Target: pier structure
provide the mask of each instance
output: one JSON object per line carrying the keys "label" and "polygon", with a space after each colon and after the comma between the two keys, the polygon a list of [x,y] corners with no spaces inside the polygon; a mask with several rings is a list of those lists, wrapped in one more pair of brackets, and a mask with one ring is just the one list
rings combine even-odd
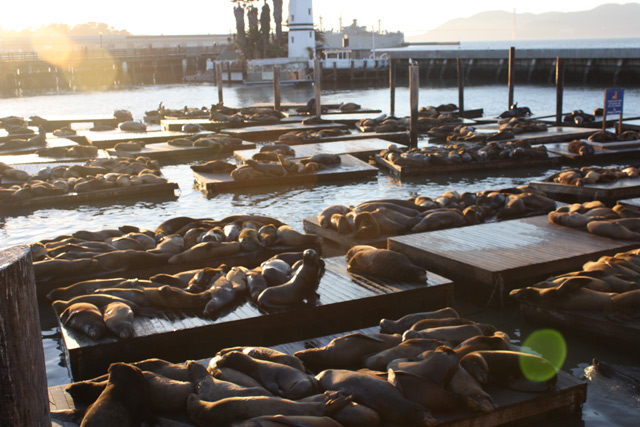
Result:
{"label": "pier structure", "polygon": [[[595,48],[593,49],[515,49],[515,79],[516,83],[553,84],[556,73],[556,61],[559,57],[564,60],[565,83],[583,85],[591,84],[636,85],[640,78],[640,48]],[[457,84],[457,59],[459,58],[464,70],[464,84],[480,84],[503,83],[507,81],[509,69],[509,49],[437,49],[421,46],[411,46],[403,48],[378,49],[378,52],[387,54],[392,61],[404,62],[412,59],[420,65],[420,80],[429,84]],[[408,67],[399,66],[398,77],[403,81],[408,81]]]}

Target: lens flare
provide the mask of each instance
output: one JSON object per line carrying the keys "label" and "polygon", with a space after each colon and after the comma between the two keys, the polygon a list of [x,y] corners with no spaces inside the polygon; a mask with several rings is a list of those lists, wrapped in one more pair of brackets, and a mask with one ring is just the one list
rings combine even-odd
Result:
{"label": "lens flare", "polygon": [[54,29],[45,28],[34,32],[31,41],[33,49],[43,60],[57,67],[65,67],[74,66],[79,63],[79,57],[73,54],[77,49],[73,40],[61,32]]}
{"label": "lens flare", "polygon": [[548,363],[542,363],[537,359],[523,356],[520,360],[520,366],[523,374],[528,380],[539,382],[551,379],[562,366],[566,358],[567,352],[566,342],[560,332],[552,329],[543,329],[533,332],[523,343],[523,352],[542,356]]}

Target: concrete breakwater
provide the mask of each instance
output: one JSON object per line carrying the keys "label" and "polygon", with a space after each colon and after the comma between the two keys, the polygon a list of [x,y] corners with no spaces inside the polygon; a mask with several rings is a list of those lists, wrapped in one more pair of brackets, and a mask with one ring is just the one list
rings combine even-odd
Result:
{"label": "concrete breakwater", "polygon": [[[640,81],[640,48],[601,48],[599,49],[516,49],[514,63],[516,83],[547,84],[555,82],[556,62],[557,57],[564,59],[565,75],[565,83],[577,85],[594,85],[607,84],[637,86]],[[469,49],[433,50],[414,48],[382,50],[389,55],[391,60],[400,62],[397,68],[399,81],[407,80],[407,67],[403,65],[411,58],[420,65],[420,81],[444,84],[457,84],[457,58],[461,59],[465,85],[507,83],[508,76],[509,56],[509,49]]]}

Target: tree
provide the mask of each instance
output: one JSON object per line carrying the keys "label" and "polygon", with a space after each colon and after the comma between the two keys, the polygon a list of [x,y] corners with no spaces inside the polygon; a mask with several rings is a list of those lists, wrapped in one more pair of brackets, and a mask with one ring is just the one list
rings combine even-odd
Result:
{"label": "tree", "polygon": [[248,55],[247,58],[257,58],[261,55],[259,53],[261,44],[260,41],[260,36],[258,14],[258,10],[254,6],[250,6],[247,11],[247,17],[249,26],[248,37],[247,36],[248,42],[247,51]]}
{"label": "tree", "polygon": [[260,32],[262,44],[262,58],[266,57],[269,45],[270,39],[270,9],[268,5],[265,0],[261,11],[260,20]]}
{"label": "tree", "polygon": [[282,0],[273,0],[274,9],[273,14],[275,25],[275,29],[276,45],[281,46],[283,42],[282,39]]}
{"label": "tree", "polygon": [[238,37],[237,43],[241,51],[246,55],[247,43],[246,35],[245,31],[244,12],[244,6],[239,5],[234,8],[234,14],[236,21],[236,29]]}

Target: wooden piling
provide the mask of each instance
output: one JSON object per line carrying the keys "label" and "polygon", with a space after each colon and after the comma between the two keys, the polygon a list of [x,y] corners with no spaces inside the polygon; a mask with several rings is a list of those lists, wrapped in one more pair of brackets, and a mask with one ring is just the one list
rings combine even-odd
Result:
{"label": "wooden piling", "polygon": [[314,79],[315,93],[316,115],[317,118],[321,118],[321,109],[322,111],[321,102],[321,65],[320,61],[317,57],[314,61]]}
{"label": "wooden piling", "polygon": [[390,59],[389,66],[389,75],[390,97],[390,116],[395,116],[395,101],[396,79],[396,73],[397,61],[394,59]]}
{"label": "wooden piling", "polygon": [[563,58],[557,57],[556,62],[556,125],[559,126],[562,124],[563,96],[564,80],[564,62]]}
{"label": "wooden piling", "polygon": [[281,90],[280,83],[280,67],[274,64],[273,69],[273,82],[274,104],[274,110],[279,111],[281,110],[281,93],[280,88]]}
{"label": "wooden piling", "polygon": [[218,94],[219,104],[223,106],[223,83],[222,68],[222,64],[220,63],[216,63],[215,66],[216,85],[218,90]]}
{"label": "wooden piling", "polygon": [[509,110],[514,103],[514,82],[515,74],[514,76],[515,64],[515,47],[510,47],[509,52],[508,76],[508,108]]}
{"label": "wooden piling", "polygon": [[410,65],[409,68],[410,80],[409,84],[410,94],[410,144],[410,148],[417,148],[418,126],[418,114],[419,92],[419,65]]}
{"label": "wooden piling", "polygon": [[26,244],[10,248],[0,253],[0,426],[51,426],[46,373],[38,311],[34,276],[30,248]]}
{"label": "wooden piling", "polygon": [[458,105],[459,113],[464,113],[464,72],[462,62],[458,56],[457,61],[457,66],[458,88]]}

